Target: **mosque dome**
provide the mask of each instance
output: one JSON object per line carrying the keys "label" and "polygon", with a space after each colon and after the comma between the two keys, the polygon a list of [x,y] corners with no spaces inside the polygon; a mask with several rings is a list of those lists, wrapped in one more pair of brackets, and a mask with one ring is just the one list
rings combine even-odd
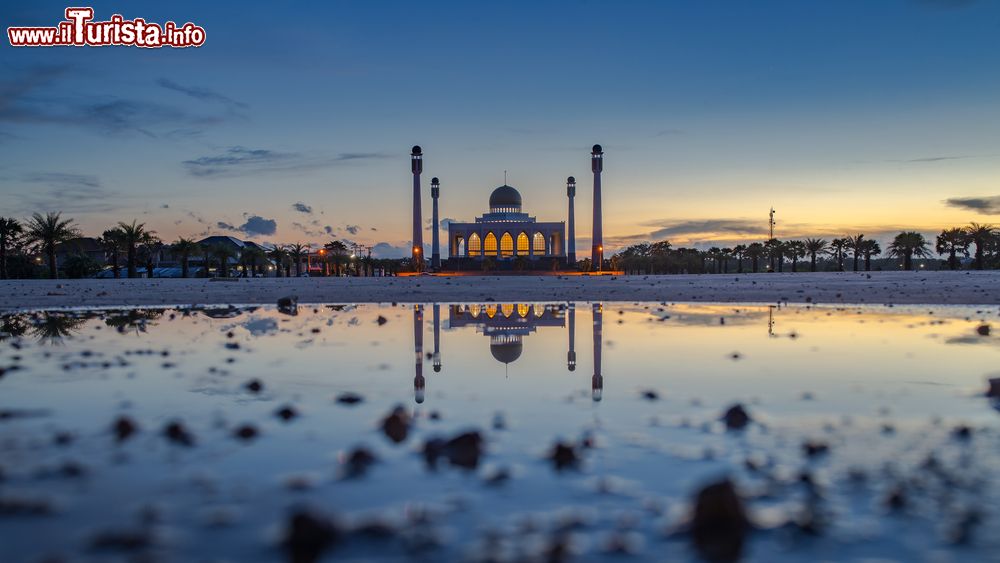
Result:
{"label": "mosque dome", "polygon": [[520,356],[523,349],[523,344],[519,341],[514,342],[498,343],[489,345],[491,353],[496,360],[505,364],[509,364],[517,360]]}
{"label": "mosque dome", "polygon": [[503,185],[496,188],[492,193],[489,200],[489,204],[490,208],[508,208],[513,207],[520,208],[522,204],[521,194],[516,189],[508,185]]}

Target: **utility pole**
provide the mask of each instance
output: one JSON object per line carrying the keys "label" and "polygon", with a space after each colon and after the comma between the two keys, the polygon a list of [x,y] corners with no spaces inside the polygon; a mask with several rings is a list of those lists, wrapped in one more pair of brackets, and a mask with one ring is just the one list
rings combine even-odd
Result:
{"label": "utility pole", "polygon": [[769,213],[769,223],[770,233],[769,240],[774,238],[774,232],[775,222],[774,218],[775,210],[772,206]]}

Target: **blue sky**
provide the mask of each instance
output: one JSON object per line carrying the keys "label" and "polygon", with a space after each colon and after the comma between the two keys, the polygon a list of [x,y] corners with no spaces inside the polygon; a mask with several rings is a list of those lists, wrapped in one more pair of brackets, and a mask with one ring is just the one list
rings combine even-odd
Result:
{"label": "blue sky", "polygon": [[[207,43],[199,49],[74,48],[20,49],[0,44],[0,214],[23,216],[33,211],[62,210],[93,235],[117,220],[140,219],[169,240],[179,235],[234,234],[263,242],[325,242],[335,237],[376,245],[386,254],[409,246],[409,146],[424,147],[426,175],[442,178],[441,217],[469,220],[484,211],[489,193],[504,177],[522,192],[526,210],[544,221],[565,219],[565,176],[578,177],[578,249],[589,245],[590,211],[589,146],[605,146],[605,233],[610,246],[667,236],[677,244],[720,244],[761,238],[770,205],[778,209],[779,233],[788,237],[865,232],[878,237],[905,227],[933,233],[944,226],[1000,220],[1000,2],[965,0],[669,1],[572,2],[168,2],[93,2],[98,20],[115,13],[156,21],[196,22],[207,30]],[[0,6],[0,25],[55,25],[66,5],[44,1]]]}

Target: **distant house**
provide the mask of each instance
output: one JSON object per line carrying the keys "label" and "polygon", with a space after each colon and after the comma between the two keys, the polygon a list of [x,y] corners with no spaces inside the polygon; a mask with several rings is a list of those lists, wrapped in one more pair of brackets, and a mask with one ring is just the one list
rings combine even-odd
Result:
{"label": "distant house", "polygon": [[63,264],[66,258],[72,256],[85,255],[102,265],[106,263],[106,255],[103,247],[98,239],[90,237],[78,237],[56,245],[56,256],[58,264]]}
{"label": "distant house", "polygon": [[[229,247],[233,252],[234,256],[228,260],[230,267],[237,265],[241,263],[240,257],[246,249],[253,248],[266,252],[268,249],[252,241],[244,241],[231,236],[219,235],[215,235],[197,241],[198,246],[209,247],[222,246]],[[190,258],[189,263],[193,266],[204,267],[204,257],[203,253],[195,253]],[[208,267],[211,271],[217,265],[217,259],[213,257],[209,259]],[[264,269],[265,273],[271,270],[272,263],[265,259],[262,265]]]}

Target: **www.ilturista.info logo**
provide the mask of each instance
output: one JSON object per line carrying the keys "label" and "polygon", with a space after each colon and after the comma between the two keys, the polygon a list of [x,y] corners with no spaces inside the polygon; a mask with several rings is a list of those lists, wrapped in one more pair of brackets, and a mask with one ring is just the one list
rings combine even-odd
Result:
{"label": "www.ilturista.info logo", "polygon": [[199,47],[204,44],[206,37],[205,29],[189,22],[179,26],[170,20],[162,25],[137,18],[128,21],[118,14],[114,14],[109,21],[93,21],[94,11],[92,7],[67,7],[65,11],[65,20],[54,27],[8,27],[7,32],[10,44],[15,47],[88,46],[133,46],[147,48],[172,47],[176,48]]}

